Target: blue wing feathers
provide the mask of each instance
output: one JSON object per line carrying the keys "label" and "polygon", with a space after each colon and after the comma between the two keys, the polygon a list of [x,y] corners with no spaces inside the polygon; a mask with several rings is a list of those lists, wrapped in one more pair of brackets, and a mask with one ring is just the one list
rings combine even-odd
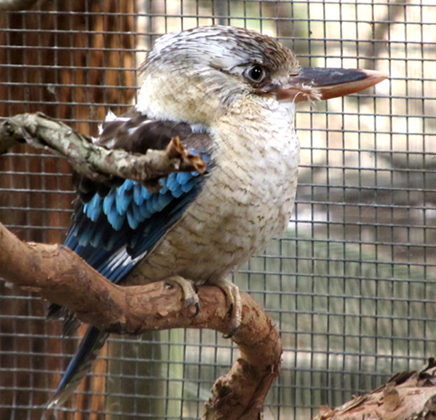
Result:
{"label": "blue wing feathers", "polygon": [[135,203],[139,206],[141,206],[145,200],[149,198],[152,194],[148,192],[148,190],[138,183],[135,183],[133,189],[133,199]]}
{"label": "blue wing feathers", "polygon": [[176,174],[176,180],[178,184],[183,185],[187,183],[187,182],[193,178],[192,173],[182,172],[180,172]]}
{"label": "blue wing feathers", "polygon": [[[195,172],[188,172],[172,173],[167,177],[160,180],[161,188],[158,192],[150,193],[147,188],[131,180],[125,180],[121,186],[112,188],[105,197],[101,197],[97,192],[88,203],[79,205],[74,216],[73,223],[67,238],[65,244],[72,249],[110,280],[119,283],[137,263],[136,258],[151,249],[164,235],[169,228],[180,218],[184,210],[200,191],[204,177]],[[125,260],[116,264],[112,261],[119,250],[124,247],[127,252],[117,255]]]}
{"label": "blue wing feathers", "polygon": [[123,193],[117,191],[116,198],[116,209],[119,215],[124,215],[129,207],[133,197],[133,193],[132,190],[126,190],[122,192]]}
{"label": "blue wing feathers", "polygon": [[131,207],[127,209],[126,214],[128,224],[131,229],[135,230],[138,226],[141,219],[141,215],[139,212],[139,207],[136,205],[132,205]]}
{"label": "blue wing feathers", "polygon": [[100,194],[95,194],[91,201],[85,204],[83,208],[83,211],[88,217],[91,221],[96,222],[98,219],[101,213],[102,209],[102,198],[98,195]]}
{"label": "blue wing feathers", "polygon": [[166,186],[169,190],[174,191],[178,186],[176,179],[176,173],[171,173],[167,178],[165,181]]}
{"label": "blue wing feathers", "polygon": [[189,180],[185,183],[181,185],[181,188],[184,193],[188,193],[194,186],[196,181],[195,178]]}

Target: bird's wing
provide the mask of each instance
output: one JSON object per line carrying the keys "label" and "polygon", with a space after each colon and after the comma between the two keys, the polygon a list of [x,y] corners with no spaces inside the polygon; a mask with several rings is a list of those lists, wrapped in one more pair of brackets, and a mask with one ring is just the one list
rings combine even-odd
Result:
{"label": "bird's wing", "polygon": [[[157,192],[151,193],[143,186],[131,180],[114,180],[115,185],[105,185],[96,183],[82,176],[76,176],[78,192],[72,223],[66,238],[65,244],[111,281],[118,283],[123,280],[134,267],[153,247],[178,220],[186,208],[195,198],[201,189],[205,174],[191,173],[173,173],[159,181],[163,187]],[[121,148],[131,152],[144,153],[149,149],[164,149],[173,137],[178,136],[189,150],[200,155],[210,167],[211,138],[206,134],[193,133],[188,124],[150,120],[136,112],[133,115],[115,118],[104,124],[101,134],[96,143],[111,149]],[[93,361],[109,335],[91,325],[88,330],[47,407],[52,408],[61,405],[74,390],[90,369]],[[78,325],[73,315],[56,304],[52,304],[49,309],[49,317],[65,316],[64,333],[69,335]]]}
{"label": "bird's wing", "polygon": [[[78,190],[79,194],[71,226],[64,243],[115,284],[120,282],[130,271],[165,234],[181,216],[186,208],[195,198],[200,190],[205,176],[196,172],[171,173],[160,180],[161,188],[159,192],[149,192],[147,188],[136,182],[129,180],[119,180],[118,186],[98,185],[83,177],[78,180]],[[208,134],[193,133],[188,124],[151,120],[137,113],[132,116],[118,118],[104,124],[102,133],[96,143],[112,149],[119,148],[132,152],[144,153],[149,149],[164,149],[173,137],[178,135],[190,152],[200,155],[209,164],[211,141]]]}
{"label": "bird's wing", "polygon": [[[186,208],[195,198],[201,189],[206,173],[201,175],[196,172],[172,174],[160,180],[162,187],[158,192],[151,193],[143,186],[131,180],[115,179],[106,184],[98,183],[80,175],[74,175],[78,194],[75,203],[75,209],[65,243],[89,264],[110,280],[116,283],[120,282],[180,218]],[[144,153],[149,149],[164,149],[173,137],[178,136],[189,150],[200,155],[211,168],[210,155],[212,144],[210,136],[205,133],[194,133],[188,124],[154,120],[134,111],[117,118],[113,116],[103,124],[102,131],[95,143],[111,149],[122,149],[136,153]],[[65,318],[63,333],[69,335],[77,328],[78,324],[68,311],[53,303],[49,308],[48,318]]]}

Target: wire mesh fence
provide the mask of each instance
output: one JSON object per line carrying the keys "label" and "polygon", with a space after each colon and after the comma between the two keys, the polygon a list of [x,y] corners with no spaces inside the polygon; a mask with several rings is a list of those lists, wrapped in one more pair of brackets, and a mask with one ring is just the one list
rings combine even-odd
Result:
{"label": "wire mesh fence", "polygon": [[[295,212],[285,233],[270,244],[264,254],[253,257],[232,279],[263,305],[281,331],[285,347],[282,372],[269,395],[265,409],[265,419],[311,418],[322,404],[336,406],[358,394],[380,386],[395,372],[422,367],[427,357],[436,356],[435,315],[435,238],[436,216],[435,172],[436,6],[423,0],[395,1],[302,0],[298,1],[205,1],[55,0],[34,2],[15,2],[21,9],[0,14],[0,116],[5,117],[19,113],[40,111],[62,120],[82,132],[95,135],[106,111],[122,112],[134,102],[139,78],[136,70],[155,39],[167,32],[216,23],[251,28],[276,37],[295,51],[302,65],[375,69],[389,72],[390,80],[357,95],[298,107],[297,127],[301,144],[300,179]],[[62,409],[50,414],[59,419],[199,418],[215,378],[227,371],[238,355],[228,340],[211,331],[175,330],[136,337],[112,337],[88,377]],[[41,407],[53,392],[79,340],[61,338],[60,324],[45,321],[45,303],[33,295],[0,281],[0,419],[34,419],[42,417]],[[74,196],[69,165],[60,159],[21,145],[0,158],[0,220],[22,239],[43,242],[63,242],[69,220]]]}

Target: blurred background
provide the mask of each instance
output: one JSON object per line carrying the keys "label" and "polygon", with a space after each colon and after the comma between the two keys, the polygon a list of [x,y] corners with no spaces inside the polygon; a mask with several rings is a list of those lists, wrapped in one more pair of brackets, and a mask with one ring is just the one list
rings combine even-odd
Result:
{"label": "blurred background", "polygon": [[[11,0],[0,4],[0,117],[39,111],[60,119],[83,133],[95,135],[108,109],[121,114],[134,103],[140,78],[136,70],[155,39],[167,32],[216,23],[251,28],[276,37],[296,52],[302,65],[375,69],[387,72],[391,77],[375,87],[349,97],[299,107],[297,126],[302,148],[300,181],[295,212],[286,232],[233,276],[236,284],[260,302],[280,329],[285,347],[282,372],[268,395],[264,416],[266,420],[308,419],[317,414],[320,405],[338,406],[355,395],[378,387],[397,371],[420,368],[428,357],[436,356],[435,291],[436,166],[436,30],[436,5],[427,0],[308,0],[290,1],[158,0]],[[57,412],[47,412],[47,419],[199,419],[215,378],[226,372],[239,355],[236,349],[220,335],[210,331],[174,330],[135,338],[114,336],[72,398]],[[78,343],[78,338],[61,339],[60,323],[45,321],[46,302],[0,280],[0,419],[39,419],[44,411],[40,407],[48,400]],[[63,160],[23,145],[0,157],[0,221],[24,240],[54,243],[63,242],[69,221],[74,196],[69,165]]]}

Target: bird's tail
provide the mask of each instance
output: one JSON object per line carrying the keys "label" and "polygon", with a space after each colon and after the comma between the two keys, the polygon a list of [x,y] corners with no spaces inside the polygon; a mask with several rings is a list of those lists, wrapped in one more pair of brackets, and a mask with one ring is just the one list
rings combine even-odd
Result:
{"label": "bird's tail", "polygon": [[90,326],[81,342],[78,350],[69,364],[67,369],[57,389],[55,394],[47,404],[47,409],[55,408],[63,404],[74,391],[80,382],[90,370],[93,362],[96,358],[99,352],[109,335],[107,332],[100,330],[94,326]]}

